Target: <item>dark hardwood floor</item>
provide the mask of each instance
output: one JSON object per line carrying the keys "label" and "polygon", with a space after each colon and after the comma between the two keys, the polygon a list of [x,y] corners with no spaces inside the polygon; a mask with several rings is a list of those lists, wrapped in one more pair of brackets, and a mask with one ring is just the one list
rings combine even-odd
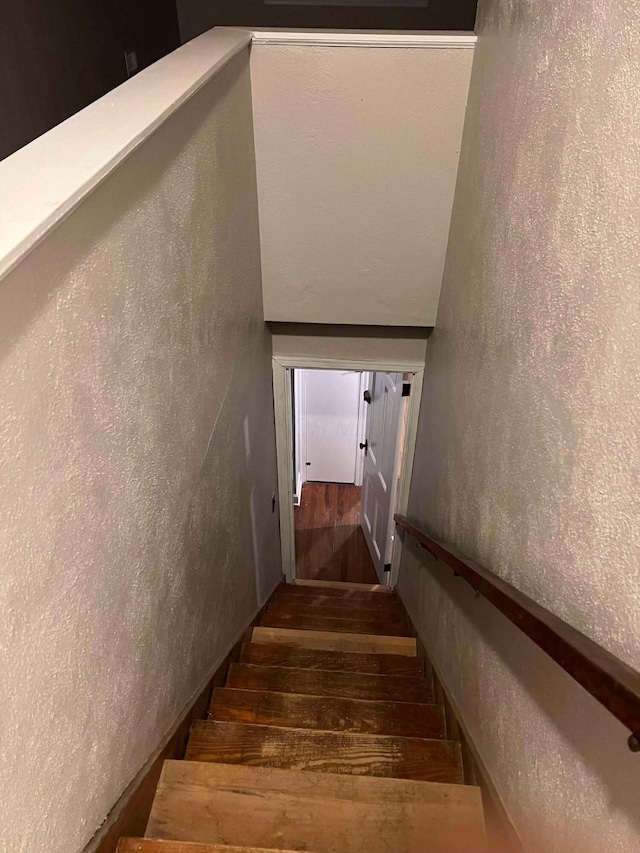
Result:
{"label": "dark hardwood floor", "polygon": [[360,514],[361,488],[357,486],[331,483],[307,483],[303,486],[301,506],[295,508],[295,538],[297,561],[297,578],[360,583],[379,583],[360,525]]}

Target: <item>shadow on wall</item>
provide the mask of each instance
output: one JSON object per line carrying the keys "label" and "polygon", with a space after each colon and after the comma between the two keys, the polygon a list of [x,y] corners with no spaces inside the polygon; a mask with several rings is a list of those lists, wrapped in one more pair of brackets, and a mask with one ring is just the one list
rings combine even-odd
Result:
{"label": "shadow on wall", "polygon": [[135,50],[139,69],[144,68],[180,46],[175,0],[139,0],[132,4],[123,0],[70,2],[59,0],[23,0],[18,3],[3,3],[0,33],[0,55],[2,59],[2,85],[0,89],[0,159],[4,158],[127,80],[124,51]]}
{"label": "shadow on wall", "polygon": [[396,5],[389,3],[385,5],[373,2],[371,6],[333,3],[323,5],[312,0],[286,1],[266,0],[177,0],[181,37],[184,42],[214,26],[282,27],[303,28],[408,30],[456,30],[473,31],[475,23],[477,0],[430,0],[426,7]]}
{"label": "shadow on wall", "polygon": [[[506,738],[517,736],[521,741],[520,790],[501,791],[507,810],[521,835],[525,846],[537,851],[538,828],[543,826],[541,837],[560,839],[555,849],[568,853],[596,849],[588,845],[592,838],[606,837],[605,817],[588,827],[579,808],[576,820],[570,810],[576,794],[590,800],[589,779],[595,779],[601,794],[605,790],[611,816],[623,814],[630,827],[640,834],[640,811],[637,800],[640,789],[640,761],[627,747],[628,731],[559,666],[462,579],[454,576],[452,570],[405,537],[402,570],[406,578],[412,573],[424,575],[419,593],[402,596],[415,624],[429,626],[422,633],[430,650],[445,646],[449,662],[455,660],[456,674],[444,673],[492,779],[501,790],[497,770],[504,759],[500,747]],[[529,702],[537,708],[557,734],[560,750],[567,744],[569,753],[581,756],[579,763],[556,760],[551,743],[536,741],[535,715],[527,714]],[[466,623],[464,631],[452,627],[446,611],[457,610],[458,623]],[[500,711],[505,689],[509,691],[509,719]],[[503,677],[492,681],[498,660]],[[523,714],[515,718],[513,709],[519,704]],[[442,668],[437,652],[433,659]],[[549,800],[549,790],[553,790],[555,799]],[[521,690],[527,701],[522,703]],[[508,754],[514,754],[512,743]]]}
{"label": "shadow on wall", "polygon": [[[191,282],[228,283],[224,269],[195,269],[199,259],[193,249],[198,198],[211,192],[200,180],[191,154],[184,169],[184,151],[200,136],[213,106],[226,101],[243,72],[239,58],[199,92],[68,217],[3,280],[0,289],[0,367],[20,378],[15,353],[59,302],[56,335],[38,356],[42,373],[28,378],[40,395],[36,429],[48,432],[37,452],[43,457],[53,451],[61,431],[82,467],[93,474],[93,488],[103,507],[100,529],[92,534],[105,537],[105,560],[116,540],[125,548],[133,535],[140,540],[139,562],[172,565],[171,588],[166,590],[161,612],[152,613],[142,632],[152,639],[165,630],[177,600],[195,626],[209,624],[214,640],[200,660],[189,660],[193,684],[211,664],[212,649],[229,642],[234,614],[253,613],[264,601],[281,571],[271,558],[274,518],[266,508],[276,481],[275,462],[264,461],[253,471],[240,424],[249,405],[256,411],[272,413],[270,339],[258,314],[261,310],[259,290],[255,294],[255,317],[244,316],[250,296],[222,287],[204,301]],[[191,451],[194,432],[210,434],[205,453],[189,491],[179,496],[182,517],[163,518],[175,486],[167,469],[158,474],[150,457],[178,444],[181,452]],[[258,448],[274,443],[272,415],[254,423],[246,413],[245,439],[252,435]],[[228,624],[212,625],[203,608],[213,594],[234,603],[227,611]],[[124,496],[136,504],[136,516],[109,530],[107,520]],[[45,518],[48,528],[79,525],[70,505]],[[155,595],[159,574],[137,575],[136,596]],[[204,368],[195,368],[191,357],[199,354],[209,360],[207,375],[215,380],[204,395],[199,393]],[[225,210],[225,227],[244,229],[243,211],[232,204]],[[184,206],[180,193],[157,193],[163,182],[192,184]],[[77,329],[91,330],[95,352],[89,361],[82,351]],[[237,587],[238,562],[254,567],[253,583]],[[214,154],[222,162],[235,156],[232,139],[223,147],[218,140]],[[164,262],[157,241],[170,233],[173,237]],[[233,354],[258,367],[238,378],[238,359]],[[164,402],[152,386],[158,374],[165,376]],[[179,387],[186,374],[201,374],[194,388]],[[178,534],[159,551],[164,534],[174,525]],[[121,221],[130,215],[135,226],[121,235]],[[273,480],[256,494],[256,481],[271,474]],[[75,424],[73,432],[67,419],[55,420],[66,407]],[[127,483],[120,482],[120,472],[130,471]],[[230,477],[229,460],[239,461]],[[140,627],[145,619],[143,611],[137,616]],[[197,460],[184,458],[190,469]],[[176,416],[182,403],[182,421]]]}
{"label": "shadow on wall", "polygon": [[[6,849],[37,848],[43,827],[27,816],[47,814],[47,848],[80,850],[256,612],[256,601],[275,587],[281,575],[276,516],[270,508],[276,481],[270,337],[263,323],[257,201],[248,51],[242,50],[148,139],[2,280],[0,291],[0,383],[4,400],[0,439],[2,474],[0,543],[4,551],[0,659],[6,698],[2,711],[12,738],[0,747],[4,773],[0,788],[4,808],[2,836]],[[261,552],[262,591],[255,576],[250,500],[254,494],[256,539]],[[242,428],[245,417],[256,465],[246,460]],[[47,718],[61,722],[32,736],[44,706]],[[38,784],[43,761],[49,769],[47,786]],[[32,761],[21,760],[28,747]]]}

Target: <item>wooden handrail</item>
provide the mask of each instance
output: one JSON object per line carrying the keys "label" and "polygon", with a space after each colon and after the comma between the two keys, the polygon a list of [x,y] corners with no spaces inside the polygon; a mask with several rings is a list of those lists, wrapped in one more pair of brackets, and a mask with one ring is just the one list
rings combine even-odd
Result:
{"label": "wooden handrail", "polygon": [[435,557],[440,559],[465,580],[535,643],[599,702],[630,730],[629,747],[635,752],[640,751],[640,673],[632,668],[492,572],[464,556],[453,547],[434,539],[403,516],[395,514],[396,524],[403,529]]}

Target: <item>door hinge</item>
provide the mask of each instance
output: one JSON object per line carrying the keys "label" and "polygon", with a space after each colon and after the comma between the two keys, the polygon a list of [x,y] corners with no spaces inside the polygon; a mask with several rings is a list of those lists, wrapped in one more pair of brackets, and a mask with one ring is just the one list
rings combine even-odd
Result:
{"label": "door hinge", "polygon": [[402,393],[402,397],[409,397],[411,392],[411,383],[403,383]]}

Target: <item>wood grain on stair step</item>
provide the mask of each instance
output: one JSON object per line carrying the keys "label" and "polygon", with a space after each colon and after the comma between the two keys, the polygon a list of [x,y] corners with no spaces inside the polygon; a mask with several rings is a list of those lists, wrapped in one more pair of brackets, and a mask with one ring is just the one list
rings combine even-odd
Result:
{"label": "wood grain on stair step", "polygon": [[293,594],[278,591],[274,599],[274,604],[282,604],[302,606],[325,607],[337,608],[341,611],[357,611],[367,612],[371,611],[375,614],[388,614],[392,617],[404,615],[403,608],[397,596],[382,596],[369,594],[366,598],[360,597],[356,599],[339,595],[328,596],[316,594],[312,591],[308,591],[303,594]]}
{"label": "wood grain on stair step", "polygon": [[398,654],[409,656],[416,656],[417,647],[415,638],[407,637],[390,637],[377,635],[351,634],[332,631],[317,631],[257,626],[252,630],[252,643],[276,643],[311,649],[334,651],[347,651],[365,653]]}
{"label": "wood grain on stair step", "polygon": [[340,731],[364,734],[378,734],[435,739],[444,738],[445,731],[443,707],[435,705],[400,702],[368,701],[332,697],[219,688],[214,691],[209,714],[211,720],[330,731]]}
{"label": "wood grain on stair step", "polygon": [[182,761],[165,761],[146,833],[147,836],[207,843],[222,843],[270,848],[279,847],[328,853],[450,853],[465,850],[480,851],[484,838],[484,825],[480,789],[470,786],[336,775],[243,766]]}
{"label": "wood grain on stair step", "polygon": [[144,839],[134,838],[122,838],[119,843],[116,853],[293,853],[293,851],[284,851],[280,848],[274,848],[266,849],[262,847],[232,846],[221,844],[207,844],[179,841],[163,840],[151,838]]}
{"label": "wood grain on stair step", "polygon": [[302,597],[315,596],[330,597],[340,600],[363,601],[373,603],[377,602],[381,604],[385,601],[399,600],[398,594],[384,589],[381,595],[379,590],[372,590],[368,588],[355,588],[336,582],[329,586],[306,586],[297,582],[293,584],[282,584],[278,589],[278,593],[287,596],[298,596]]}
{"label": "wood grain on stair step", "polygon": [[226,686],[238,689],[293,693],[371,700],[422,703],[429,704],[433,702],[433,688],[427,680],[400,676],[387,676],[288,668],[264,667],[241,663],[235,663],[230,666]]}
{"label": "wood grain on stair step", "polygon": [[347,607],[341,606],[337,607],[332,605],[330,599],[328,604],[310,604],[306,599],[276,598],[270,607],[269,612],[276,611],[283,614],[294,614],[301,617],[306,616],[321,616],[325,618],[330,618],[352,620],[368,620],[398,624],[402,627],[406,627],[406,621],[400,609],[394,608],[371,608],[358,604],[352,604]]}
{"label": "wood grain on stair step", "polygon": [[313,630],[348,633],[359,633],[390,636],[409,636],[409,632],[406,626],[401,622],[367,618],[356,619],[334,618],[325,617],[320,615],[300,615],[274,608],[263,615],[261,622],[262,626],[272,627],[291,628],[301,630]]}
{"label": "wood grain on stair step", "polygon": [[410,677],[423,677],[423,660],[403,655],[367,654],[366,653],[329,651],[292,647],[281,645],[252,643],[243,645],[240,660],[245,663],[264,666],[299,668],[330,671],[356,672],[380,675],[396,675]]}
{"label": "wood grain on stair step", "polygon": [[372,607],[398,606],[400,601],[396,594],[382,594],[357,590],[343,590],[332,588],[313,589],[313,588],[288,585],[282,585],[278,591],[278,595],[289,600],[299,599],[304,600],[314,597],[326,598],[336,602],[344,602]]}
{"label": "wood grain on stair step", "polygon": [[322,589],[331,589],[343,592],[363,592],[388,595],[393,593],[387,587],[376,584],[357,583],[334,581],[327,581],[307,579],[296,579],[293,584],[285,586],[297,587],[299,588],[304,587]]}
{"label": "wood grain on stair step", "polygon": [[349,775],[361,775],[463,784],[460,744],[453,741],[342,733],[259,725],[200,720],[194,723],[187,746],[185,758],[192,761],[205,761]]}

